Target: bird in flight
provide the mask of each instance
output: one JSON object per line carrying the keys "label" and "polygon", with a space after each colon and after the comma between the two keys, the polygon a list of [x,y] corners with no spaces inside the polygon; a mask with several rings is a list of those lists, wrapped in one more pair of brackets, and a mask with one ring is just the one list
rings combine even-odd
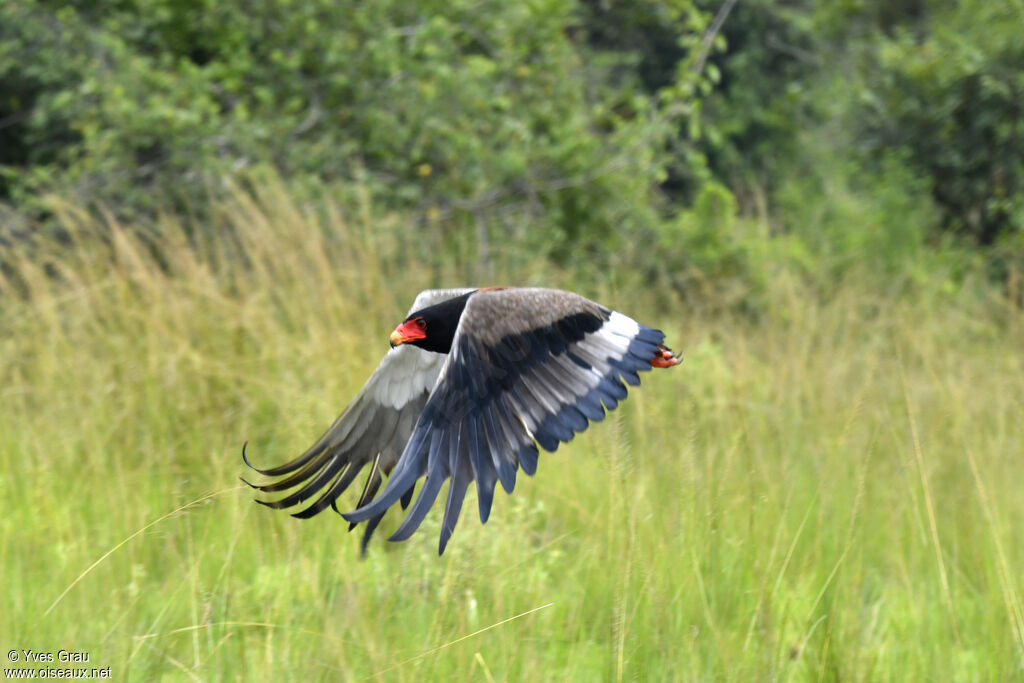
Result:
{"label": "bird in flight", "polygon": [[[425,475],[422,488],[403,523],[389,540],[405,540],[419,527],[446,480],[450,479],[438,550],[442,555],[457,521],[469,486],[475,481],[481,523],[487,522],[497,482],[511,494],[519,466],[529,476],[537,471],[538,446],[551,452],[626,399],[626,384],[639,385],[639,371],[678,365],[682,360],[663,344],[664,334],[572,292],[537,288],[428,289],[417,296],[409,314],[390,336],[391,348],[361,391],[326,432],[303,455],[283,465],[263,470],[252,465],[243,450],[244,463],[272,481],[248,485],[270,495],[293,490],[279,499],[256,501],[274,509],[302,507],[292,516],[308,519],[330,506],[337,512],[336,500],[368,464],[369,474],[355,510],[342,515],[353,527],[366,521],[362,551],[387,510],[400,500],[404,510],[412,500],[416,482]],[[383,482],[382,472],[389,475],[382,492],[376,496]]]}

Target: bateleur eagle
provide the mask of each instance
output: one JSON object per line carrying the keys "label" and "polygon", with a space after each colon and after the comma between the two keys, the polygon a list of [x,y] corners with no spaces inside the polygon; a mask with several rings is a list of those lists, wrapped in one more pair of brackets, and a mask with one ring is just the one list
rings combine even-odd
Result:
{"label": "bateleur eagle", "polygon": [[[444,483],[450,477],[438,552],[443,553],[459,516],[468,487],[475,480],[481,521],[488,519],[497,482],[511,494],[519,466],[530,476],[537,470],[538,445],[550,452],[614,408],[628,395],[624,384],[639,385],[639,372],[679,364],[682,360],[663,344],[664,334],[571,292],[540,288],[430,289],[418,295],[407,318],[391,333],[391,348],[358,395],[319,440],[297,459],[276,468],[255,468],[242,452],[246,465],[274,481],[251,486],[268,494],[296,489],[278,500],[256,501],[278,510],[313,502],[293,515],[299,518],[310,518],[329,506],[337,511],[336,500],[367,464],[370,473],[354,511],[342,514],[351,527],[366,521],[362,551],[388,508],[400,500],[404,510],[411,500],[417,480],[425,475],[422,489],[403,523],[389,540],[406,540],[420,525]],[[382,484],[382,472],[390,474],[382,493],[375,497]]]}

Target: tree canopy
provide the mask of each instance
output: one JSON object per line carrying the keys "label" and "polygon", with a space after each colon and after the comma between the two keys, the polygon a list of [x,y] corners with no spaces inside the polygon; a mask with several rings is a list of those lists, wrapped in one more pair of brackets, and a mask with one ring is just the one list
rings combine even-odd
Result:
{"label": "tree canopy", "polygon": [[1024,217],[1024,83],[1021,4],[924,0],[892,4],[682,0],[613,3],[540,0],[518,3],[287,0],[178,3],[170,0],[124,0],[114,3],[27,1],[0,5],[0,198],[10,214],[45,223],[47,191],[145,223],[166,210],[202,216],[204,204],[228,182],[271,168],[299,192],[371,193],[377,207],[479,236],[493,229],[516,235],[519,243],[559,261],[585,252],[599,265],[630,254],[638,243],[670,245],[661,265],[646,264],[682,287],[691,268],[750,275],[742,218],[757,217],[771,230],[814,245],[829,229],[808,215],[829,215],[827,187],[842,186],[878,209],[871,220],[886,226],[885,246],[897,249],[906,230],[879,200],[899,178],[923,240],[948,235],[982,247],[1020,243]]}

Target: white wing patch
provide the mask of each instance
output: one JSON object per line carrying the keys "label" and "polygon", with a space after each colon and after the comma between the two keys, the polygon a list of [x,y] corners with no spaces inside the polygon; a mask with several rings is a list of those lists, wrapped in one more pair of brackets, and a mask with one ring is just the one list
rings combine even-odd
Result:
{"label": "white wing patch", "polygon": [[424,391],[430,392],[436,383],[445,356],[408,345],[400,345],[387,353],[366,387],[368,395],[382,405],[399,409]]}
{"label": "white wing patch", "polygon": [[[424,391],[430,392],[434,388],[446,357],[411,345],[400,345],[387,353],[375,372],[367,383],[365,390],[368,395],[382,405],[397,409],[401,408]],[[418,294],[407,315],[474,290],[473,288],[423,290]]]}
{"label": "white wing patch", "polygon": [[632,319],[616,311],[612,311],[609,319],[598,332],[599,334],[607,330],[615,334],[632,340],[639,332],[640,327],[638,323]]}
{"label": "white wing patch", "polygon": [[596,331],[587,335],[573,347],[573,352],[592,366],[593,375],[596,379],[595,384],[611,372],[611,366],[607,359],[619,359],[625,355],[633,338],[639,333],[640,327],[636,321],[613,310],[609,319]]}

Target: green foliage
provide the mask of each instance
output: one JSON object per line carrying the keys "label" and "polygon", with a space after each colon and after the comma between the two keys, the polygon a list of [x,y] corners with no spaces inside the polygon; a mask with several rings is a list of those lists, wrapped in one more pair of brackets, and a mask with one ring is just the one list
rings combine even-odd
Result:
{"label": "green foliage", "polygon": [[[809,131],[830,137],[829,158],[847,177],[841,182],[852,189],[862,186],[858,201],[875,202],[875,189],[892,189],[862,179],[871,174],[892,180],[894,165],[905,165],[907,183],[899,188],[916,197],[920,178],[937,209],[928,230],[966,235],[981,245],[992,245],[999,237],[1019,232],[1024,224],[1024,141],[1021,137],[1024,126],[1024,53],[1018,29],[1024,22],[1021,3],[951,2],[871,3],[775,3],[754,1],[739,3],[722,29],[729,47],[711,60],[722,72],[721,86],[703,103],[705,137],[702,144],[714,173],[735,191],[746,213],[775,210],[787,225],[795,222],[778,193],[783,187],[801,184],[823,164],[821,145],[805,148]],[[812,182],[804,188],[804,203],[815,189]]]}
{"label": "green foliage", "polygon": [[986,245],[994,243],[999,236],[1024,230],[1024,65],[1024,43],[1020,39],[1020,28],[1024,23],[1024,7],[1018,3],[962,2],[945,11],[935,11],[923,25],[923,31],[899,30],[890,38],[879,39],[861,98],[865,105],[858,110],[861,135],[860,148],[875,160],[894,152],[904,155],[909,167],[928,179],[933,198],[942,211],[942,224],[946,229],[965,234]]}
{"label": "green foliage", "polygon": [[683,293],[688,308],[725,306],[753,313],[765,302],[761,299],[770,263],[762,258],[763,237],[752,223],[738,218],[735,198],[723,185],[707,182],[696,197],[693,209],[681,212],[660,230],[657,250],[661,256],[655,263],[655,279],[676,291]]}
{"label": "green foliage", "polygon": [[179,3],[168,0],[130,0],[107,4],[27,0],[0,4],[0,199],[0,242],[38,225],[56,226],[46,195],[51,191],[93,211],[111,213],[153,234],[163,215],[189,216],[194,241],[224,189],[284,177],[292,195],[314,202],[325,193],[341,197],[349,208],[370,207],[377,219],[400,216],[425,237],[413,247],[420,258],[474,264],[477,279],[490,280],[505,258],[572,264],[590,282],[610,277],[657,286],[660,296],[754,310],[774,267],[783,262],[820,283],[867,259],[888,275],[917,277],[921,262],[943,261],[953,233],[998,246],[983,253],[994,276],[1004,282],[1022,267],[1022,96],[1019,4],[929,1],[891,4],[746,1],[734,4],[715,36],[705,33],[726,5],[708,0],[502,3],[292,0]]}
{"label": "green foliage", "polygon": [[[801,2],[778,3],[771,0],[743,0],[735,5],[722,27],[723,49],[710,55],[709,68],[717,78],[717,85],[702,104],[703,135],[700,148],[706,155],[714,176],[734,190],[748,214],[757,211],[758,197],[773,191],[801,158],[798,140],[800,131],[819,115],[808,92],[814,85],[814,74],[819,71],[827,48],[814,39],[814,14],[809,3]],[[706,10],[716,11],[722,2],[700,2]]]}
{"label": "green foliage", "polygon": [[474,225],[496,214],[515,224],[538,223],[544,238],[530,240],[565,260],[573,247],[598,244],[618,230],[651,229],[658,219],[656,181],[666,162],[664,139],[671,134],[647,95],[622,89],[587,60],[587,47],[573,42],[569,28],[576,20],[573,4],[554,2],[480,4],[467,0],[410,4],[406,2],[343,3],[278,0],[255,7],[241,2],[192,4],[153,0],[101,5],[30,0],[0,8],[4,50],[0,55],[0,118],[14,116],[18,123],[6,132],[15,143],[6,159],[5,194],[21,204],[32,204],[42,186],[71,187],[84,202],[99,202],[126,218],[164,208],[197,210],[221,177],[268,164],[290,180],[360,181],[392,207],[414,210],[423,220],[450,219],[457,224]]}
{"label": "green foliage", "polygon": [[797,260],[805,276],[827,289],[842,281],[843,274],[853,269],[871,271],[881,282],[898,283],[905,280],[919,281],[944,272],[940,264],[963,253],[945,244],[935,244],[930,230],[938,224],[938,211],[931,199],[927,181],[917,176],[894,156],[881,161],[868,170],[856,159],[836,160],[834,138],[844,134],[831,127],[798,136],[803,152],[803,174],[782,177],[774,193],[774,207],[779,217],[778,228],[814,257]]}

